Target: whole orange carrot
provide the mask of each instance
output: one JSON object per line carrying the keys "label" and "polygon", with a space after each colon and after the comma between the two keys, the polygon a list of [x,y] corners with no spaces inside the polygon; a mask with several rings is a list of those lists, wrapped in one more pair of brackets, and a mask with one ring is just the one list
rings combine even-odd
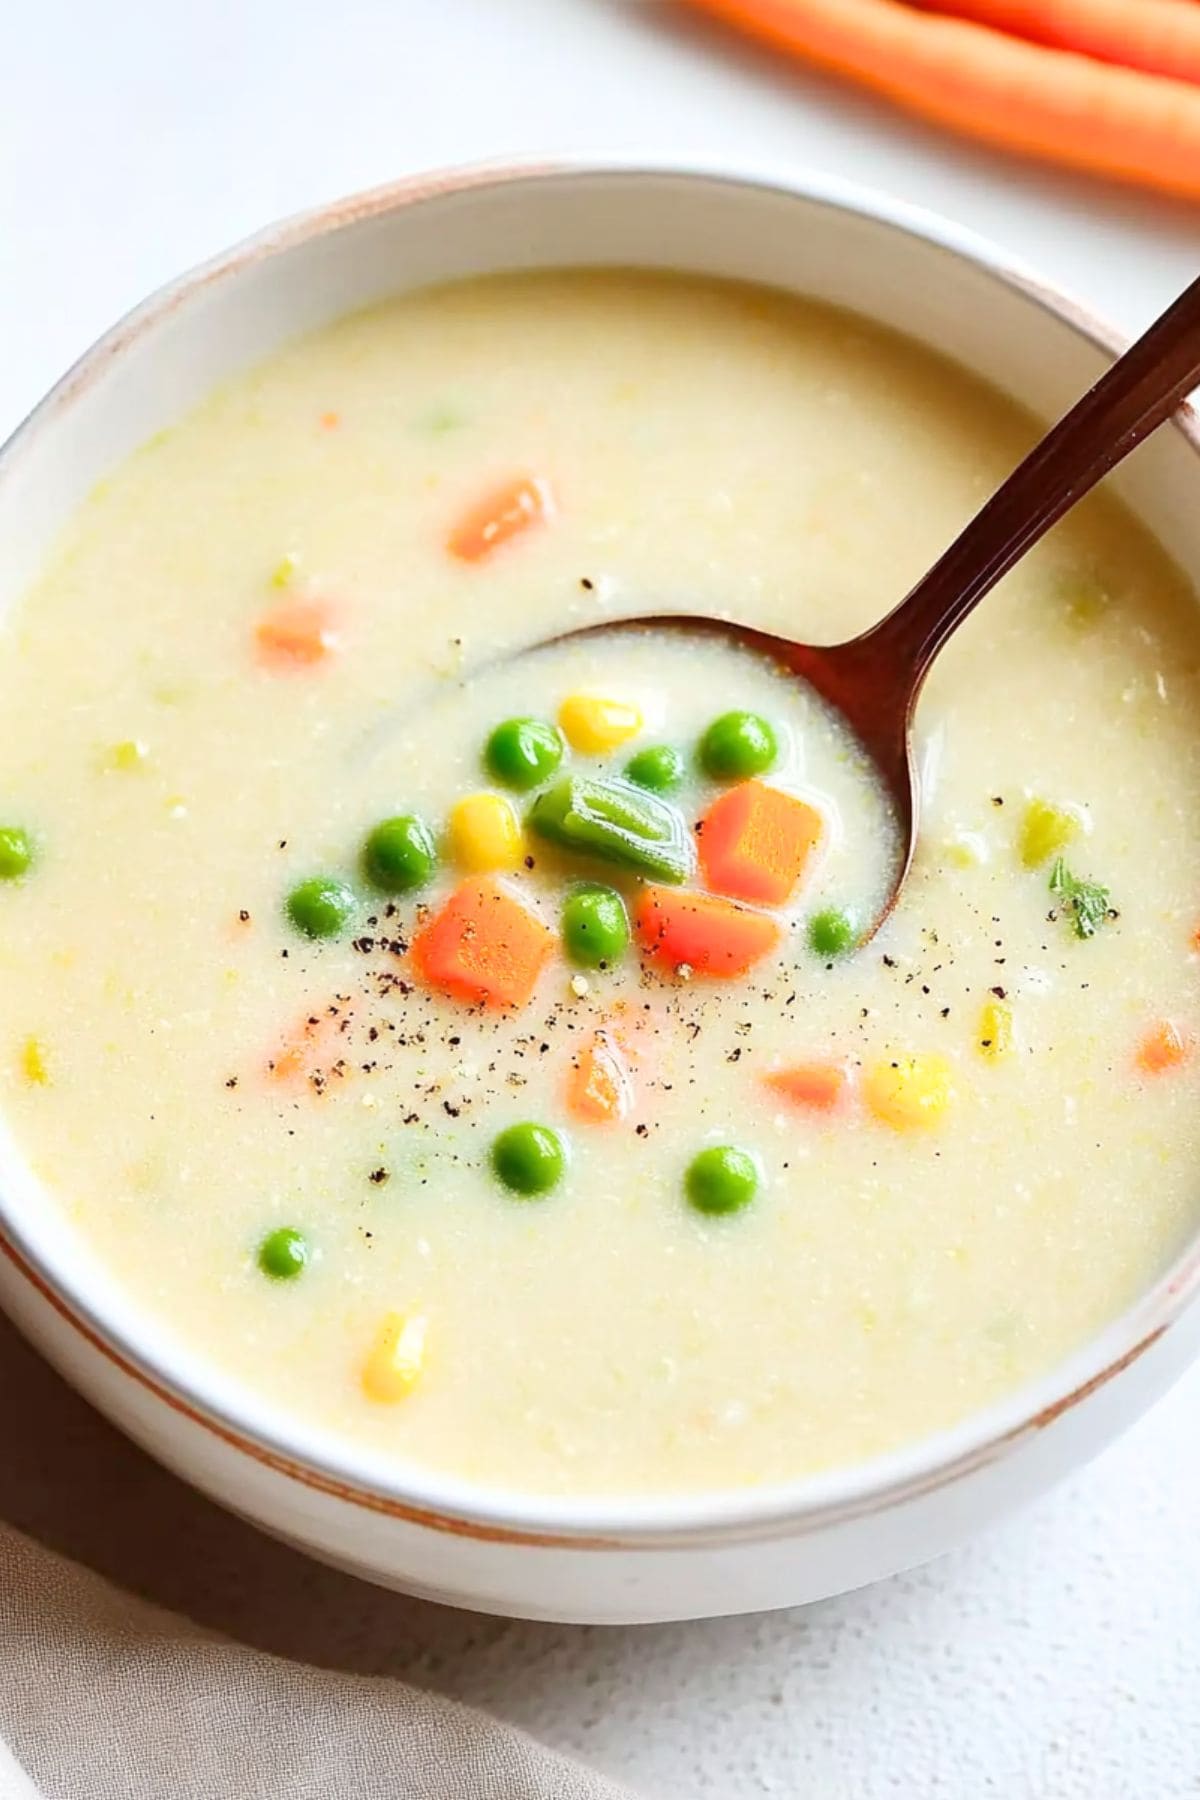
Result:
{"label": "whole orange carrot", "polygon": [[927,118],[999,146],[1143,184],[1187,198],[1200,199],[1200,93],[1187,83],[1106,64],[1072,52],[1038,47],[968,21],[929,14],[893,0],[689,0],[691,4],[823,68],[854,78]]}
{"label": "whole orange carrot", "polygon": [[1049,46],[1079,52],[1104,61],[1192,82],[1200,82],[1200,9],[1176,0],[915,0],[925,10],[958,16]]}

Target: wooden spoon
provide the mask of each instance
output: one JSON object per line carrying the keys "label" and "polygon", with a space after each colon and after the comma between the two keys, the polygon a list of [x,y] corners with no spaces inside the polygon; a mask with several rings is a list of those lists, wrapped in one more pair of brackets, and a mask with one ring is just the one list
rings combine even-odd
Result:
{"label": "wooden spoon", "polygon": [[656,614],[613,620],[562,635],[571,638],[619,629],[653,628],[719,635],[764,654],[810,684],[840,714],[870,756],[894,807],[902,849],[891,891],[871,932],[888,916],[911,866],[919,823],[920,791],[912,744],[912,720],[922,685],[938,652],[975,606],[1056,521],[1168,417],[1200,380],[1200,283],[1197,279],[1038,443],[901,603],[864,634],[834,646],[811,646],[727,620],[678,613]]}

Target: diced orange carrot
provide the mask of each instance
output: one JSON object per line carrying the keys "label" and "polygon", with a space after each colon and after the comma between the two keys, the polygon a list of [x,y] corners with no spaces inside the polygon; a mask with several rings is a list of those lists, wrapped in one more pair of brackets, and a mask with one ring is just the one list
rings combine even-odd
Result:
{"label": "diced orange carrot", "polygon": [[629,1064],[632,1069],[645,1060],[651,1048],[646,1041],[660,1034],[665,1022],[648,1002],[634,1002],[621,998],[615,998],[606,1009],[601,1030],[616,1046],[620,1054]]}
{"label": "diced orange carrot", "polygon": [[321,428],[328,431],[337,429],[341,422],[341,415],[335,411],[326,411],[320,415],[319,422]]}
{"label": "diced orange carrot", "polygon": [[449,534],[446,545],[451,554],[462,560],[472,562],[481,560],[505,542],[534,524],[551,516],[554,509],[553,495],[547,482],[538,477],[522,475],[493,490],[461,517]]}
{"label": "diced orange carrot", "polygon": [[279,1052],[268,1064],[268,1072],[273,1079],[283,1082],[291,1080],[304,1072],[307,1059],[305,1045],[292,1043]]}
{"label": "diced orange carrot", "polygon": [[740,976],[775,947],[782,933],[777,920],[714,895],[651,885],[644,890],[636,912],[636,930],[645,955],[670,964],[674,969],[726,979]]}
{"label": "diced orange carrot", "polygon": [[414,966],[429,985],[463,1000],[498,1006],[520,1006],[528,1000],[554,943],[552,933],[542,920],[494,879],[482,878],[464,881],[418,933],[411,946]]}
{"label": "diced orange carrot", "polygon": [[321,1089],[333,1078],[340,1078],[350,1066],[340,1052],[339,1042],[345,1030],[345,1018],[339,1005],[331,1003],[315,1007],[303,1017],[285,1039],[282,1046],[267,1062],[267,1073],[271,1081],[284,1084],[306,1079]]}
{"label": "diced orange carrot", "polygon": [[1180,1066],[1190,1058],[1194,1048],[1194,1042],[1190,1034],[1185,1032],[1172,1021],[1164,1019],[1156,1023],[1144,1036],[1138,1045],[1136,1060],[1140,1069],[1147,1074],[1158,1075]]}
{"label": "diced orange carrot", "polygon": [[838,1109],[848,1097],[850,1085],[849,1070],[845,1064],[831,1061],[811,1061],[788,1065],[764,1075],[765,1084],[795,1106],[811,1111],[832,1112]]}
{"label": "diced orange carrot", "polygon": [[820,837],[823,823],[819,812],[800,798],[756,780],[748,780],[726,791],[713,803],[698,828],[699,857],[708,885],[724,894],[765,905],[782,905],[790,898]]}
{"label": "diced orange carrot", "polygon": [[574,1116],[584,1122],[599,1123],[615,1122],[625,1116],[631,1103],[632,1090],[629,1070],[620,1048],[612,1034],[602,1029],[597,1031],[592,1041],[573,1062],[567,1081],[567,1105]]}
{"label": "diced orange carrot", "polygon": [[263,617],[257,626],[256,640],[259,657],[267,666],[279,670],[295,669],[314,666],[329,656],[338,645],[334,614],[327,602],[297,599],[283,602]]}

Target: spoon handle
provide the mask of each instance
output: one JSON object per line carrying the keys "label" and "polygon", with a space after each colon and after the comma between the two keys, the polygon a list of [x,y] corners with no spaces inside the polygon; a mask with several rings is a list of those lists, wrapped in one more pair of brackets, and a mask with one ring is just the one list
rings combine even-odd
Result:
{"label": "spoon handle", "polygon": [[1069,509],[1175,410],[1200,379],[1200,279],[1196,280],[1112,366],[1031,451],[902,602],[859,642],[911,671],[911,697],[918,692],[928,668],[946,640],[1001,577]]}

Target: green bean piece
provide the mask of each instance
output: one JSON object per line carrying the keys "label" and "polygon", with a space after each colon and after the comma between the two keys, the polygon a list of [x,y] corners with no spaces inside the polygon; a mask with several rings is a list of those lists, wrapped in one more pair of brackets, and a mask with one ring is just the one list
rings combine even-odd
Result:
{"label": "green bean piece", "polygon": [[564,778],[538,797],[528,815],[528,825],[533,832],[570,850],[634,870],[653,879],[674,884],[685,882],[695,869],[695,852],[692,837],[679,810],[623,778],[592,778],[575,776]]}

